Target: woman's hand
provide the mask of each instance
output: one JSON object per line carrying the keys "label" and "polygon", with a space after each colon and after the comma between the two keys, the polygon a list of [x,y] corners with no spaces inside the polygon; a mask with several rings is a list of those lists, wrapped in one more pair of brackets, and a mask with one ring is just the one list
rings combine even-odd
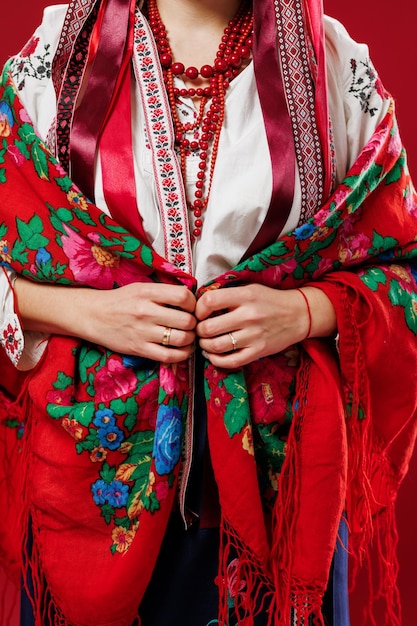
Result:
{"label": "woman's hand", "polygon": [[211,363],[217,367],[234,368],[242,366],[260,358],[283,351],[289,346],[302,340],[308,336],[329,336],[336,331],[336,321],[334,309],[329,299],[320,289],[313,287],[303,287],[303,291],[308,299],[311,317],[311,330],[308,307],[305,300],[298,290],[280,290],[256,284],[246,286],[208,291],[198,300],[196,308],[196,316],[199,321],[196,329],[201,346]]}
{"label": "woman's hand", "polygon": [[[178,362],[188,358],[194,350],[196,320],[194,314],[196,301],[194,296],[186,287],[151,283],[136,283],[111,290],[94,290],[87,288],[69,287],[35,284],[19,277],[15,283],[15,292],[24,329],[76,336],[104,346],[117,352],[139,356],[167,363]],[[165,345],[161,345],[165,337]]]}

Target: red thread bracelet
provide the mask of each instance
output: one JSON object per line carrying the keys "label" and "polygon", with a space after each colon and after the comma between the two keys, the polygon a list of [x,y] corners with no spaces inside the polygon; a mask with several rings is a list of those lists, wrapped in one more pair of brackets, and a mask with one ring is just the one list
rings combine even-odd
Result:
{"label": "red thread bracelet", "polygon": [[309,322],[308,330],[306,335],[304,339],[308,339],[310,336],[311,331],[312,327],[312,318],[310,306],[309,301],[305,293],[299,288],[295,288],[295,290],[301,294],[304,299],[305,303],[306,303]]}

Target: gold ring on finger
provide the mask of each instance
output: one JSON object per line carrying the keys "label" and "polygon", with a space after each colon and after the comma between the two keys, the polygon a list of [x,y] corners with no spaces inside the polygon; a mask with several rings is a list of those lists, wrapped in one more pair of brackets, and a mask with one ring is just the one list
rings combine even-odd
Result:
{"label": "gold ring on finger", "polygon": [[229,333],[228,333],[232,343],[233,348],[232,348],[234,352],[237,348],[237,342],[234,336],[230,331]]}
{"label": "gold ring on finger", "polygon": [[170,338],[172,330],[173,329],[169,327],[165,327],[165,328],[162,340],[162,345],[168,347],[170,346]]}

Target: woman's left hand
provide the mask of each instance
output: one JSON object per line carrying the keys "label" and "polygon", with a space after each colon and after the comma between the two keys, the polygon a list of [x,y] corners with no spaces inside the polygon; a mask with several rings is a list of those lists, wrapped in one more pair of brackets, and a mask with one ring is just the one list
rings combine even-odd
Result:
{"label": "woman's left hand", "polygon": [[195,313],[198,321],[196,330],[200,346],[211,363],[217,367],[234,368],[242,366],[263,357],[280,352],[309,336],[329,336],[336,331],[336,322],[334,309],[330,301],[322,291],[315,287],[303,287],[303,291],[308,299],[311,318],[311,325],[306,301],[297,289],[287,290],[280,290],[257,284],[251,285],[208,291],[198,300]]}

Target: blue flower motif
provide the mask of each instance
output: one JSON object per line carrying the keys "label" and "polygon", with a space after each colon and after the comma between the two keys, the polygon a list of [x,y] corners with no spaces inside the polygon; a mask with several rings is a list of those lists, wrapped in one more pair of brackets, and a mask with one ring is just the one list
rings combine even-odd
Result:
{"label": "blue flower motif", "polygon": [[129,492],[129,486],[117,480],[113,480],[111,484],[107,486],[108,488],[106,496],[108,503],[112,506],[116,508],[120,508],[126,505],[128,500]]}
{"label": "blue flower motif", "polygon": [[0,120],[7,120],[10,129],[14,126],[14,121],[12,111],[10,107],[6,102],[2,101],[0,103]]}
{"label": "blue flower motif", "polygon": [[378,254],[378,260],[383,261],[381,262],[389,261],[393,259],[394,259],[394,251],[391,249],[382,252]]}
{"label": "blue flower motif", "polygon": [[91,487],[92,492],[94,501],[97,505],[102,505],[106,503],[109,485],[102,479],[98,479]]}
{"label": "blue flower motif", "polygon": [[151,370],[155,369],[155,361],[150,359],[138,356],[130,355],[122,355],[122,362],[125,367],[134,369],[138,369]]}
{"label": "blue flower motif", "polygon": [[38,265],[44,264],[51,260],[51,254],[44,248],[39,248],[37,252],[35,260]]}
{"label": "blue flower motif", "polygon": [[158,411],[155,434],[155,447],[154,451],[155,465],[157,471],[159,475],[169,474],[173,469],[178,461],[180,456],[182,440],[182,413],[178,407],[170,407],[166,405],[161,405]]}
{"label": "blue flower motif", "polygon": [[316,228],[316,226],[312,224],[303,224],[295,229],[294,232],[296,239],[301,240],[307,239],[315,232]]}
{"label": "blue flower motif", "polygon": [[116,422],[114,416],[114,412],[110,409],[104,409],[100,410],[97,410],[93,422],[94,425],[99,428],[106,428],[109,426],[114,426]]}
{"label": "blue flower motif", "polygon": [[410,262],[411,273],[417,283],[417,261],[415,260]]}
{"label": "blue flower motif", "polygon": [[115,450],[119,447],[122,442],[124,438],[123,431],[113,424],[108,424],[104,427],[99,428],[97,432],[101,447],[106,448],[110,450]]}

